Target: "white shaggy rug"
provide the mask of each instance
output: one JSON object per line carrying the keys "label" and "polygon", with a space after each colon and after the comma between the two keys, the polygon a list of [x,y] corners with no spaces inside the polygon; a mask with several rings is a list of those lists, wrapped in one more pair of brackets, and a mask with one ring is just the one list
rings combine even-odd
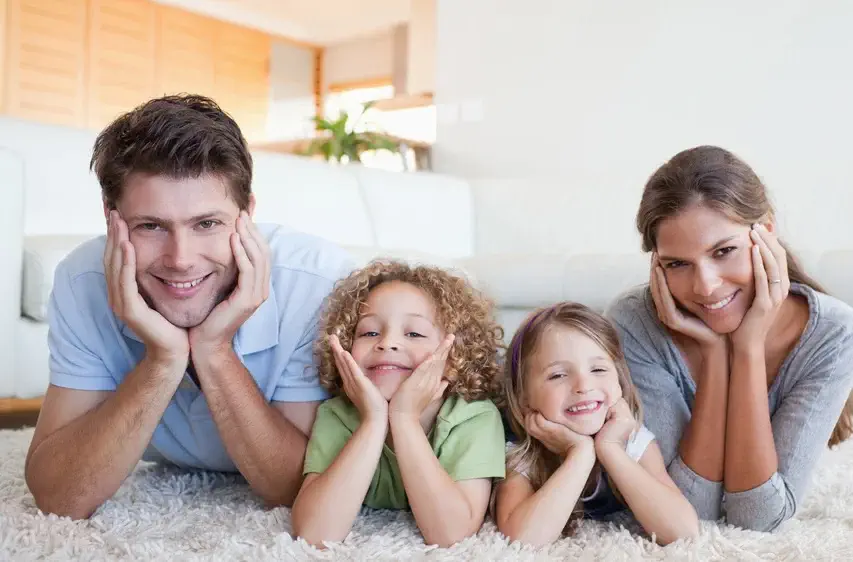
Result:
{"label": "white shaggy rug", "polygon": [[290,537],[290,513],[286,508],[264,509],[239,477],[200,472],[190,473],[142,463],[116,494],[88,521],[75,521],[39,513],[23,482],[24,456],[33,430],[0,430],[0,560],[219,560],[446,560],[638,560],[772,560],[776,561],[853,560],[853,442],[824,455],[810,495],[795,518],[774,534],[762,534],[706,523],[699,538],[662,547],[616,526],[584,521],[576,535],[539,550],[508,543],[488,521],[478,535],[447,549],[426,548],[409,513],[364,510],[347,540],[322,552]]}

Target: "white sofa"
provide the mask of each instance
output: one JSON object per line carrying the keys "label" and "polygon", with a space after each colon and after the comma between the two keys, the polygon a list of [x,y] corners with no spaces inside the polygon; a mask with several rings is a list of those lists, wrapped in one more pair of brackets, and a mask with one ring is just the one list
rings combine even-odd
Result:
{"label": "white sofa", "polygon": [[[620,292],[647,279],[648,261],[636,248],[627,248],[624,255],[559,255],[539,246],[522,255],[479,255],[474,241],[490,234],[477,230],[475,201],[489,200],[487,193],[461,179],[426,173],[394,173],[357,167],[337,167],[297,157],[256,152],[253,187],[258,201],[255,221],[283,223],[327,238],[346,247],[362,263],[376,256],[392,256],[454,268],[466,274],[498,303],[498,314],[508,338],[524,316],[535,307],[565,299],[583,302],[599,310]],[[0,174],[4,204],[0,208],[0,261],[0,397],[30,398],[42,395],[48,384],[47,326],[43,319],[56,265],[77,243],[106,231],[97,181],[87,170],[94,133],[46,126],[0,118]],[[853,305],[853,251],[806,256],[810,271],[834,293]],[[522,229],[537,217],[521,217],[507,209],[513,228]]]}

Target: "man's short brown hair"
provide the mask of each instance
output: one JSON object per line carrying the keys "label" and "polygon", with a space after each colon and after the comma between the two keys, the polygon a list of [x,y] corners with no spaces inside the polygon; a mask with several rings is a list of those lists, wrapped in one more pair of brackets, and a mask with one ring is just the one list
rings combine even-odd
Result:
{"label": "man's short brown hair", "polygon": [[211,99],[200,95],[171,95],[151,100],[120,116],[100,133],[95,142],[90,167],[97,175],[102,191],[102,196],[108,208],[115,208],[127,178],[133,174],[160,175],[179,180],[209,175],[222,178],[230,188],[231,196],[242,211],[248,207],[251,192],[252,160],[247,143],[236,122]]}

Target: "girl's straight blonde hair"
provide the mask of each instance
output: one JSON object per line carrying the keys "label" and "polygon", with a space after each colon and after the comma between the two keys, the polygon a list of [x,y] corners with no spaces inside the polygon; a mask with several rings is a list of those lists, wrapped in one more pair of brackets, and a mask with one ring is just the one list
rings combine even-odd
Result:
{"label": "girl's straight blonde hair", "polygon": [[[615,365],[623,396],[639,426],[642,419],[642,409],[638,393],[631,379],[616,329],[607,319],[582,304],[570,302],[564,302],[532,312],[515,333],[510,344],[504,371],[504,385],[510,425],[518,440],[508,451],[507,470],[525,474],[534,490],[538,490],[560,466],[561,459],[528,433],[524,424],[525,415],[529,410],[525,385],[525,377],[532,357],[536,352],[542,336],[549,327],[560,326],[576,330],[593,340],[609,355]],[[587,489],[595,485],[602,470],[597,462],[587,483]],[[567,531],[571,522],[583,516],[582,502],[578,501],[566,527]],[[611,489],[618,495],[616,487],[609,481]]]}

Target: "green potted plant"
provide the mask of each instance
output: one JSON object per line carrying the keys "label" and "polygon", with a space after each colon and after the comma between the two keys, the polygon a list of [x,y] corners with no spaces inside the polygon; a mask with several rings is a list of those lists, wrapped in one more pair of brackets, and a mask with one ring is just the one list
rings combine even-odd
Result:
{"label": "green potted plant", "polygon": [[327,161],[333,161],[339,163],[360,163],[362,154],[367,151],[386,150],[396,153],[400,153],[399,143],[391,136],[376,131],[365,131],[357,132],[356,129],[367,111],[374,105],[375,101],[364,103],[362,113],[352,123],[347,111],[341,111],[338,117],[332,120],[317,116],[313,118],[318,132],[321,136],[313,140],[305,151],[305,155],[320,155]]}

